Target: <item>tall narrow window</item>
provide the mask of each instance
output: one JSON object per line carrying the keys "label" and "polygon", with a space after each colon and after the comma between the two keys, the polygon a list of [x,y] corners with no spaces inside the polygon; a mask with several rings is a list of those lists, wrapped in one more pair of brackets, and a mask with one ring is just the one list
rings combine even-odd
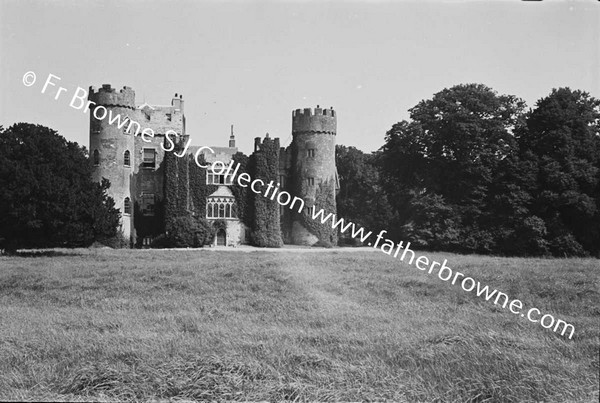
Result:
{"label": "tall narrow window", "polygon": [[98,150],[94,150],[93,155],[93,164],[97,166],[98,166],[100,162],[99,152]]}
{"label": "tall narrow window", "polygon": [[131,202],[129,197],[126,197],[124,200],[124,214],[130,215],[131,213]]}
{"label": "tall narrow window", "polygon": [[156,157],[155,150],[152,148],[144,148],[143,151],[143,162],[142,166],[148,168],[155,168],[156,164]]}
{"label": "tall narrow window", "polygon": [[124,153],[124,166],[130,167],[130,151],[128,150],[127,149]]}
{"label": "tall narrow window", "polygon": [[315,155],[315,149],[307,149],[307,156],[310,157],[314,157]]}
{"label": "tall narrow window", "polygon": [[310,186],[314,186],[314,178],[312,177],[308,177],[307,180],[307,185]]}
{"label": "tall narrow window", "polygon": [[[122,127],[123,133],[128,134],[130,133],[129,128],[130,120],[127,116],[123,121],[124,123]],[[117,127],[119,122],[120,121],[117,121]]]}

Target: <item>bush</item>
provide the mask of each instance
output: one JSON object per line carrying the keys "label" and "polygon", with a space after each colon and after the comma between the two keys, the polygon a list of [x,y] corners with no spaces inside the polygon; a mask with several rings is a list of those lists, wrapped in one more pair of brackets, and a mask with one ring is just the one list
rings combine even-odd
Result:
{"label": "bush", "polygon": [[130,248],[130,240],[124,235],[122,231],[120,231],[114,236],[103,240],[99,240],[99,244],[100,243],[111,248],[117,249]]}
{"label": "bush", "polygon": [[581,244],[578,242],[572,234],[567,234],[560,236],[556,237],[550,241],[551,249],[554,256],[561,257],[568,257],[587,256],[589,253],[585,251]]}
{"label": "bush", "polygon": [[160,234],[159,236],[155,237],[152,241],[150,245],[151,248],[161,249],[174,247],[171,239],[165,234]]}
{"label": "bush", "polygon": [[212,225],[211,227],[210,222],[202,218],[196,218],[200,230],[196,233],[198,242],[201,247],[205,245],[210,245],[214,238],[216,232]]}
{"label": "bush", "polygon": [[190,215],[174,217],[170,222],[165,239],[159,236],[152,244],[158,247],[202,247],[208,244],[212,241],[214,234],[212,227],[206,220],[199,218],[195,218]]}

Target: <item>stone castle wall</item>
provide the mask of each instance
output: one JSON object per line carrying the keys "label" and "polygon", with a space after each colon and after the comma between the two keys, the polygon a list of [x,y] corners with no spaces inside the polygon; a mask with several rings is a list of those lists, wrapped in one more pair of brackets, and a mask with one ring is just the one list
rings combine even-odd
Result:
{"label": "stone castle wall", "polygon": [[[133,133],[128,133],[125,127],[120,129],[114,124],[108,124],[108,117],[98,120],[92,115],[90,119],[90,158],[97,149],[101,159],[93,174],[93,180],[109,179],[112,184],[108,192],[123,213],[125,197],[131,200],[132,215],[122,214],[122,231],[136,243],[136,228],[142,229],[140,237],[158,235],[159,228],[164,228],[164,223],[157,225],[156,217],[147,217],[138,210],[140,199],[154,195],[156,207],[167,202],[164,198],[167,174],[165,167],[165,152],[161,147],[165,142],[165,135],[170,129],[178,135],[170,137],[174,140],[187,140],[183,99],[176,94],[171,106],[153,106],[145,105],[140,109],[136,108],[134,91],[128,87],[118,90],[107,84],[98,89],[90,88],[89,100],[110,110],[115,117],[119,113],[122,119],[127,118],[139,123],[139,134],[134,136],[137,126],[133,125]],[[281,183],[281,189],[303,198],[309,207],[318,202],[323,193],[335,195],[336,172],[335,158],[336,114],[333,109],[322,109],[318,107],[294,110],[292,114],[292,144],[286,148],[279,148],[279,139],[255,138],[255,148],[273,143],[274,158],[270,158],[267,164],[274,164],[268,169],[275,182]],[[306,219],[311,219],[308,210],[300,215],[272,203],[267,203],[270,209],[278,209],[266,215],[277,220],[269,223],[269,231],[279,228],[285,242],[294,244],[309,245],[332,238],[320,229],[316,231]],[[227,226],[228,243],[244,243],[250,230],[239,221],[229,220]],[[155,157],[155,167],[143,166],[144,149],[152,149]],[[231,158],[232,148],[215,147],[223,157]],[[328,212],[335,213],[335,202],[331,205],[316,205]],[[130,166],[124,166],[124,154],[127,149],[130,153]],[[190,198],[190,192],[178,192],[178,197]],[[150,129],[154,136],[140,134],[145,129]],[[206,155],[208,162],[215,158],[211,155]],[[261,151],[256,148],[253,159]],[[190,177],[189,181],[204,180]],[[95,110],[92,104],[90,112]],[[187,183],[188,189],[193,184]]]}

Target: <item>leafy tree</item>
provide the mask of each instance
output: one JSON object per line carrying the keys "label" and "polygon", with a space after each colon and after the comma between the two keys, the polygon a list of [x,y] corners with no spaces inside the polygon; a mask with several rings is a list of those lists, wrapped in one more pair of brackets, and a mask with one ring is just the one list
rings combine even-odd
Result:
{"label": "leafy tree", "polygon": [[[499,95],[490,88],[480,84],[466,84],[455,86],[435,94],[432,99],[422,101],[410,110],[411,122],[405,121],[395,124],[387,134],[379,161],[389,198],[393,203],[405,235],[418,235],[416,241],[422,246],[433,248],[480,252],[487,253],[497,249],[498,238],[495,234],[495,220],[490,205],[497,202],[493,188],[498,178],[508,174],[502,170],[510,166],[505,160],[511,158],[518,150],[513,132],[523,124],[524,102],[513,95]],[[515,198],[529,199],[515,188]],[[521,202],[511,199],[508,204]]]}
{"label": "leafy tree", "polygon": [[32,247],[87,246],[96,240],[103,241],[116,236],[119,222],[119,212],[115,207],[113,199],[107,196],[106,191],[110,185],[107,179],[98,184],[91,180],[91,167],[85,149],[76,143],[67,141],[55,131],[43,126],[24,123],[18,123],[6,129],[0,128],[0,247],[9,250]]}
{"label": "leafy tree", "polygon": [[534,169],[537,176],[536,186],[532,186],[533,201],[531,205],[532,212],[544,220],[552,252],[558,256],[581,255],[588,253],[600,254],[600,101],[579,90],[574,91],[567,88],[553,89],[550,95],[538,101],[535,109],[531,111],[527,119],[527,126],[519,133],[519,140],[522,160],[527,161]]}
{"label": "leafy tree", "polygon": [[[367,154],[353,147],[348,147],[341,145],[336,145],[336,163],[340,186],[337,196],[337,215],[347,221],[351,221],[373,231],[379,231],[383,229],[393,232],[396,219],[382,186],[378,168],[376,164],[377,154]],[[345,232],[346,240],[349,234]]]}

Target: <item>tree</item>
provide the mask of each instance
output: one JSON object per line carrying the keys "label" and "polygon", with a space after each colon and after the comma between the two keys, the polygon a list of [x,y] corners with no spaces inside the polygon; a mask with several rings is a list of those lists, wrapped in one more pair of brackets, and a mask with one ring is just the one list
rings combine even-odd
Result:
{"label": "tree", "polygon": [[537,178],[536,186],[532,187],[533,200],[531,204],[532,212],[544,220],[547,231],[547,237],[553,254],[561,256],[569,255],[600,254],[600,101],[579,90],[574,91],[567,88],[553,89],[550,95],[538,101],[534,110],[529,113],[526,127],[518,134],[522,160],[527,161],[535,170]]}
{"label": "tree", "polygon": [[85,149],[76,143],[67,141],[55,131],[44,126],[24,123],[18,123],[6,129],[0,128],[0,247],[9,250],[32,247],[88,246],[96,240],[103,241],[116,236],[120,217],[113,200],[106,192],[110,185],[107,179],[98,184],[91,180],[91,167]]}
{"label": "tree", "polygon": [[385,229],[392,233],[395,228],[396,219],[382,186],[378,168],[376,164],[377,153],[367,154],[353,147],[348,147],[341,145],[336,145],[336,165],[338,173],[340,187],[337,197],[337,214],[340,218],[344,218],[346,222],[351,221],[364,227],[374,232]]}
{"label": "tree", "polygon": [[[513,132],[523,124],[524,102],[513,95],[499,95],[491,89],[481,84],[464,84],[445,89],[434,95],[432,99],[422,101],[410,110],[411,122],[405,121],[395,124],[387,134],[379,162],[389,198],[398,214],[405,235],[418,235],[418,244],[430,248],[488,253],[497,250],[498,237],[494,233],[495,219],[490,204],[494,203],[494,185],[499,177],[506,174],[503,170],[511,165],[502,161],[511,158],[518,150]],[[515,198],[521,191],[515,190]]]}

